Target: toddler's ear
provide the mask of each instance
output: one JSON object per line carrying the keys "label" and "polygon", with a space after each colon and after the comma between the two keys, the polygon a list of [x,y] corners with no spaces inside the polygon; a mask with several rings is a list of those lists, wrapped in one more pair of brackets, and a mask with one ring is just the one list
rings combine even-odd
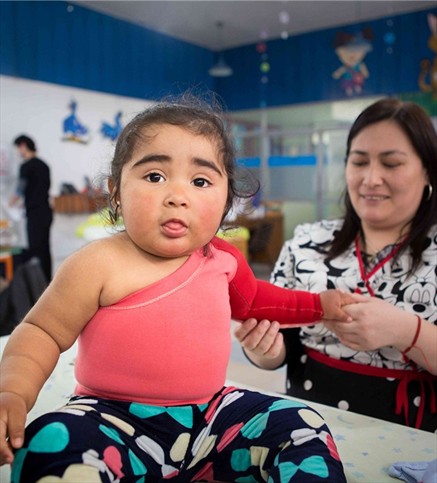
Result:
{"label": "toddler's ear", "polygon": [[114,182],[112,178],[108,178],[107,185],[108,183],[108,191],[112,196],[113,191],[115,187],[115,186]]}
{"label": "toddler's ear", "polygon": [[109,191],[111,201],[117,202],[118,200],[116,184],[115,184],[113,179],[112,178],[108,178],[108,183],[107,181],[108,187],[108,193]]}

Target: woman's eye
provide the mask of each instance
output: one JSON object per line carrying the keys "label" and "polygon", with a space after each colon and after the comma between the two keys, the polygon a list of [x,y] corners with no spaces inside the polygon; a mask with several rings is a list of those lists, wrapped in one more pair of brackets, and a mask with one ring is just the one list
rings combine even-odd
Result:
{"label": "woman's eye", "polygon": [[366,165],[368,163],[364,160],[352,160],[351,159],[350,164],[356,167],[361,167]]}
{"label": "woman's eye", "polygon": [[384,164],[385,168],[389,169],[393,169],[399,166],[402,163],[394,162],[387,163],[389,162],[385,163]]}
{"label": "woman's eye", "polygon": [[197,187],[206,187],[212,184],[207,180],[203,178],[196,178],[193,182],[193,184]]}
{"label": "woman's eye", "polygon": [[152,183],[156,183],[163,182],[164,180],[163,176],[161,174],[157,173],[150,173],[145,176],[145,178],[146,180]]}

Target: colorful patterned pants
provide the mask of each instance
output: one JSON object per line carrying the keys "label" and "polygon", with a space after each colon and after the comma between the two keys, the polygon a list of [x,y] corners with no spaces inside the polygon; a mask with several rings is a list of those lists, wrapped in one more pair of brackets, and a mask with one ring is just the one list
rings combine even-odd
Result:
{"label": "colorful patterned pants", "polygon": [[142,483],[169,480],[176,482],[202,481],[239,482],[326,482],[333,483],[346,481],[333,439],[323,419],[313,410],[301,403],[232,387],[225,387],[208,404],[164,407],[83,397],[73,397],[65,407],[38,418],[27,427],[24,446],[16,453],[12,471],[12,482],[38,483],[67,482],[71,483],[118,482]]}

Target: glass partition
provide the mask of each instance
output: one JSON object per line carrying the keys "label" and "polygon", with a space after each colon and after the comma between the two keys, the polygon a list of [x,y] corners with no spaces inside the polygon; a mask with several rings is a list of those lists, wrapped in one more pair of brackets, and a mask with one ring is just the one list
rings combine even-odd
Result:
{"label": "glass partition", "polygon": [[[232,112],[232,127],[236,140],[238,162],[253,173],[260,180],[262,189],[261,196],[263,201],[267,203],[279,202],[284,215],[285,229],[285,238],[292,237],[295,224],[342,216],[342,210],[339,201],[344,191],[344,163],[347,136],[350,126],[362,110],[380,97],[373,97],[334,102]],[[437,128],[437,118],[433,117],[433,121]]]}
{"label": "glass partition", "polygon": [[267,204],[279,202],[285,218],[285,238],[291,237],[296,224],[340,216],[341,212],[340,198],[344,190],[344,159],[347,135],[351,124],[359,113],[377,99],[370,98],[351,101],[236,112],[232,113],[233,121],[232,129],[236,140],[238,163],[251,171],[261,182],[261,198]]}

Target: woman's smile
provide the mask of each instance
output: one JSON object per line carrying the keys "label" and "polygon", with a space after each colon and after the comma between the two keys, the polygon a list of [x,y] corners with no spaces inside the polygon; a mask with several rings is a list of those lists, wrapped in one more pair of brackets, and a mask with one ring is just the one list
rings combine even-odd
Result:
{"label": "woman's smile", "polygon": [[384,201],[390,198],[388,195],[376,195],[362,194],[360,195],[363,200],[367,202],[379,202]]}

